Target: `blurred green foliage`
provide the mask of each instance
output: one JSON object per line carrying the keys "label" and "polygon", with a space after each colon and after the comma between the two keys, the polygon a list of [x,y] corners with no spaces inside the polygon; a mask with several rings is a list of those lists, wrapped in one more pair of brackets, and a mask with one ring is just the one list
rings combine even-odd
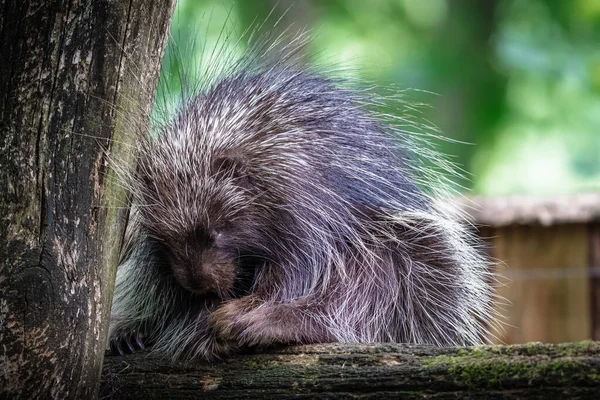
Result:
{"label": "blurred green foliage", "polygon": [[[219,51],[206,56],[224,36],[239,37],[251,26],[267,31],[310,29],[313,37],[308,52],[309,61],[322,65],[343,66],[348,74],[379,85],[423,90],[411,92],[408,97],[431,104],[422,118],[434,122],[451,141],[444,141],[442,151],[451,155],[469,174],[468,186],[476,193],[490,195],[567,193],[600,190],[600,0],[503,0],[491,1],[469,0],[260,0],[179,0],[173,21],[171,50],[184,60],[190,58],[206,67],[218,62]],[[176,75],[167,57],[164,74]],[[169,84],[176,91],[178,83],[173,79]]]}

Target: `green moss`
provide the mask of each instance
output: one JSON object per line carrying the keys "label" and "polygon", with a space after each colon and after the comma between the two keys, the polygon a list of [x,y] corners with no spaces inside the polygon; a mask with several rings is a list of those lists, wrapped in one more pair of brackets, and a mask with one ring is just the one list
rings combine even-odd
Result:
{"label": "green moss", "polygon": [[600,374],[588,374],[587,377],[588,379],[593,381],[598,382],[600,383]]}
{"label": "green moss", "polygon": [[553,358],[560,357],[572,357],[584,355],[600,355],[600,342],[585,340],[586,341],[555,344],[545,344],[538,342],[532,342],[524,344],[500,346],[478,346],[459,349],[456,355],[484,358],[492,356],[504,355],[517,356],[552,356]]}
{"label": "green moss", "polygon": [[594,353],[600,353],[600,343],[589,340],[584,341],[569,343],[561,343],[556,345],[556,350],[559,355],[567,356],[590,355]]}
{"label": "green moss", "polygon": [[464,349],[460,349],[457,354],[459,356],[466,356],[470,355],[470,352],[468,350]]}
{"label": "green moss", "polygon": [[546,346],[540,342],[532,342],[522,345],[523,347],[524,353],[530,356],[538,355],[547,353],[547,346]]}
{"label": "green moss", "polygon": [[[456,356],[438,356],[423,361],[427,368],[440,368],[447,369],[450,377],[455,383],[472,388],[486,388],[502,386],[511,382],[510,386],[515,386],[514,381],[523,381],[529,385],[546,382],[553,384],[561,380],[566,381],[570,384],[582,380],[597,380],[598,372],[595,368],[590,369],[585,363],[572,359],[574,354],[581,354],[590,350],[590,345],[597,346],[594,342],[581,342],[583,343],[559,345],[555,346],[537,343],[515,346],[489,346],[461,349]],[[554,358],[548,357],[551,352]]]}
{"label": "green moss", "polygon": [[251,370],[264,367],[265,365],[263,361],[263,360],[251,358],[246,358],[248,359],[244,359],[244,365],[246,369]]}

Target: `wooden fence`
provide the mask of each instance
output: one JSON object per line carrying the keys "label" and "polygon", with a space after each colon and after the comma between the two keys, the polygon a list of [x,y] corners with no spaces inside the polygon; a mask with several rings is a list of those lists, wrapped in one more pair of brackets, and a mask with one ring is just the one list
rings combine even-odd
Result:
{"label": "wooden fence", "polygon": [[506,317],[505,331],[494,341],[509,344],[537,341],[548,343],[557,343],[589,339],[600,340],[600,194],[579,194],[569,196],[535,197],[475,198],[463,201],[463,209],[471,216],[481,235],[488,244],[489,253],[501,262],[498,266],[498,272],[501,276],[498,291],[508,301],[501,311]]}

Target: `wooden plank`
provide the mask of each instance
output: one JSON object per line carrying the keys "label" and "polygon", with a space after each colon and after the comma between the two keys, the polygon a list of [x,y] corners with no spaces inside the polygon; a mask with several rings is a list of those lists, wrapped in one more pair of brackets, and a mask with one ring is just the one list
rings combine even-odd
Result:
{"label": "wooden plank", "polygon": [[548,226],[556,224],[579,223],[584,223],[600,219],[600,193],[584,193],[580,194],[547,196],[465,197],[456,199],[462,210],[476,223],[496,227],[518,224],[537,224]]}
{"label": "wooden plank", "polygon": [[590,285],[588,263],[588,230],[585,224],[554,225],[551,229],[538,225],[513,225],[496,229],[497,236],[493,238],[494,256],[505,263],[506,267],[500,267],[499,273],[503,275],[498,293],[512,303],[506,307],[504,314],[507,318],[506,332],[498,337],[498,343],[522,343],[530,341],[537,341],[552,343],[583,340],[591,337]]}
{"label": "wooden plank", "polygon": [[590,306],[592,330],[591,337],[595,340],[600,340],[600,223],[597,222],[589,225],[589,264],[588,262],[590,273]]}

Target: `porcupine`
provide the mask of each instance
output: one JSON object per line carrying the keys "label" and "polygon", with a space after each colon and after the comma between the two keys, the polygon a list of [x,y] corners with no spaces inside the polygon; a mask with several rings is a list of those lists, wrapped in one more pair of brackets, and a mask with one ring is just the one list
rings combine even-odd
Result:
{"label": "porcupine", "polygon": [[254,48],[252,56],[220,70],[224,74],[202,90],[186,98],[169,124],[156,136],[142,139],[136,170],[125,178],[134,198],[121,264],[118,270],[110,333],[112,351],[124,353],[149,345],[155,352],[172,357],[215,359],[252,346],[328,342],[392,342],[443,345],[481,344],[493,317],[490,263],[478,248],[478,242],[455,215],[441,209],[439,184],[425,174],[424,160],[430,152],[397,123],[373,110],[373,92],[349,87],[342,80],[314,72],[284,56],[278,61],[265,61]]}

